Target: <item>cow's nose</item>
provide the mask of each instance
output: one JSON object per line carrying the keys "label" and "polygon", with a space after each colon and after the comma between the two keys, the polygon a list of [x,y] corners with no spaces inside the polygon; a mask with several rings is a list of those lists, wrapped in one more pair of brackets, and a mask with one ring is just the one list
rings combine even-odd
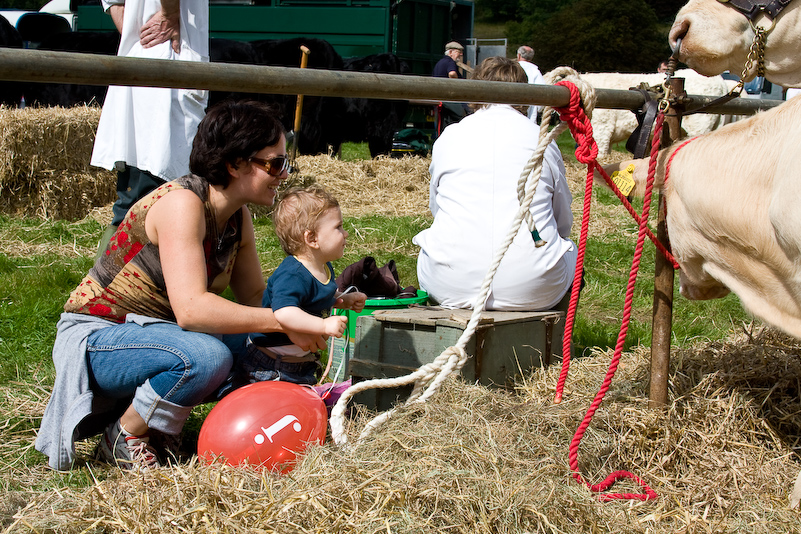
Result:
{"label": "cow's nose", "polygon": [[681,40],[686,36],[690,26],[689,20],[685,19],[681,19],[676,21],[671,28],[669,35],[669,44],[672,51],[676,56],[680,51]]}

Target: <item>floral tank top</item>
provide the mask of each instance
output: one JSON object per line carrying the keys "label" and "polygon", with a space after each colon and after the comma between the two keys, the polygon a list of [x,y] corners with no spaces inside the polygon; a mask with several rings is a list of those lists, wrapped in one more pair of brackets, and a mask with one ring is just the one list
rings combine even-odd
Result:
{"label": "floral tank top", "polygon": [[203,178],[193,175],[188,175],[164,184],[137,202],[130,210],[111,239],[107,248],[86,276],[71,294],[64,307],[65,311],[102,317],[115,322],[123,322],[128,312],[173,321],[175,317],[170,305],[163,277],[158,247],[149,241],[145,229],[145,222],[149,209],[164,196],[175,190],[190,189],[204,202],[206,215],[206,235],[203,242],[207,273],[207,289],[219,295],[228,285],[241,240],[242,210],[238,210],[228,221],[221,236],[217,236],[217,225],[208,198],[208,184]]}

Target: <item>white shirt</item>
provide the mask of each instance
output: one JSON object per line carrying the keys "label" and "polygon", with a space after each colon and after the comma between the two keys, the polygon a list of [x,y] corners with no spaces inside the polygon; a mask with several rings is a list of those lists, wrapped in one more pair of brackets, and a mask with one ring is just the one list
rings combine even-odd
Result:
{"label": "white shirt", "polygon": [[[519,60],[518,62],[524,70],[528,78],[528,84],[539,84],[546,85],[546,81],[537,66],[530,62],[523,60]],[[531,120],[536,121],[537,115],[543,106],[529,106],[528,116]]]}
{"label": "white shirt", "polygon": [[[162,88],[110,86],[102,110],[91,161],[92,165],[112,170],[122,170],[125,164],[147,171],[165,180],[176,178],[189,173],[189,156],[193,139],[208,102],[208,91]],[[180,24],[181,42],[180,53],[175,54],[169,41],[145,50],[139,42],[139,29],[150,17],[162,9],[160,0],[126,0],[123,25],[118,56],[195,61],[209,61],[209,42],[208,0],[185,0],[180,3]]]}
{"label": "white shirt", "polygon": [[[452,308],[472,308],[489,267],[510,230],[512,221],[519,207],[517,185],[521,172],[538,144],[539,127],[508,105],[492,105],[464,118],[461,122],[448,126],[434,144],[431,163],[430,207],[434,220],[431,226],[414,237],[413,242],[421,247],[417,267],[419,284],[440,304]],[[578,248],[569,239],[573,218],[571,210],[572,197],[567,184],[561,153],[554,142],[545,151],[541,178],[530,209],[539,233],[548,244],[537,249],[524,221],[500,265],[492,283],[487,309],[506,310],[551,310],[566,293],[573,279]]]}

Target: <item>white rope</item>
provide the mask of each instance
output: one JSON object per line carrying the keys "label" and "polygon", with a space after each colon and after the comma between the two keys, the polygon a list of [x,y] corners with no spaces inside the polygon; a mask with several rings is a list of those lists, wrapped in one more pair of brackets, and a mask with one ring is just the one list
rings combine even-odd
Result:
{"label": "white rope", "polygon": [[[353,396],[368,389],[391,388],[413,385],[412,393],[404,405],[425,401],[433,395],[450,375],[461,370],[468,358],[465,347],[475,332],[489,296],[492,282],[503,257],[517,235],[524,218],[533,236],[537,233],[530,209],[542,172],[542,162],[547,146],[566,129],[567,125],[563,123],[549,131],[549,125],[553,110],[545,106],[539,137],[539,143],[520,175],[517,191],[520,204],[506,237],[500,246],[486,274],[478,296],[475,301],[471,317],[462,334],[455,345],[446,349],[432,362],[424,365],[411,374],[395,378],[366,380],[355,384],[346,390],[338,400],[331,412],[330,421],[333,441],[340,446],[346,444],[348,437],[344,427],[344,420],[347,404]],[[546,74],[546,81],[552,84],[561,79],[570,79],[580,88],[583,103],[589,102],[591,107],[584,111],[590,116],[595,103],[594,88],[579,80],[577,72],[564,66]],[[361,442],[395,413],[397,406],[378,415],[366,424],[357,442]],[[541,246],[545,242],[541,242],[536,245]]]}

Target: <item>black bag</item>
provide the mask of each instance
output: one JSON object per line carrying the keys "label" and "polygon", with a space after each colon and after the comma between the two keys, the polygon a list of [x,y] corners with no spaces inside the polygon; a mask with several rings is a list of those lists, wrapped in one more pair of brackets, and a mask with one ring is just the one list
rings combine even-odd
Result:
{"label": "black bag", "polygon": [[391,260],[379,268],[373,257],[368,256],[345,268],[341,274],[335,279],[339,290],[344,291],[353,286],[370,298],[380,297],[387,298],[396,298],[401,291],[395,260]]}

